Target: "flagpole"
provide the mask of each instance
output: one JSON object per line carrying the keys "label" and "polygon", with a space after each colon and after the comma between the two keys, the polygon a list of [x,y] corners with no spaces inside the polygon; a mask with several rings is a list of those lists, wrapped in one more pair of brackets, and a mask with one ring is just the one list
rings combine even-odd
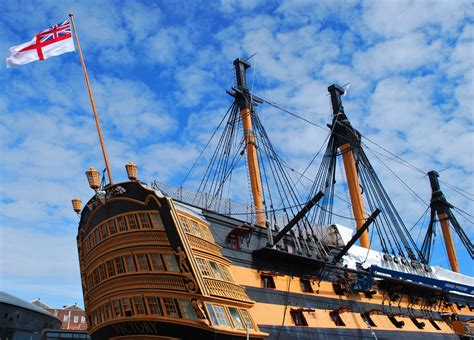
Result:
{"label": "flagpole", "polygon": [[74,16],[72,12],[69,15],[74,33],[75,38],[78,49],[79,55],[81,62],[90,99],[93,111],[98,133],[102,149],[104,159],[109,179],[110,184],[114,183],[112,182],[112,176],[109,165],[108,158],[104,142],[98,117],[94,100],[89,80],[85,63],[83,57],[78,37],[73,16]]}

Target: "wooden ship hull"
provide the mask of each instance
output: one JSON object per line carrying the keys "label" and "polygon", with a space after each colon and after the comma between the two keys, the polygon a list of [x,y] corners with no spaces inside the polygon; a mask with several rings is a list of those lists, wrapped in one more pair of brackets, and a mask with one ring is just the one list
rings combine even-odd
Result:
{"label": "wooden ship hull", "polygon": [[[150,187],[138,180],[136,164],[126,164],[129,182],[113,183],[104,149],[110,184],[101,183],[99,173],[92,168],[86,173],[91,187],[97,192],[82,210],[79,199],[73,200],[74,210],[81,215],[77,239],[86,314],[92,339],[294,339],[336,338],[415,339],[427,338],[454,339],[468,332],[474,316],[474,291],[472,278],[448,271],[448,278],[436,274],[428,264],[431,240],[429,232],[422,252],[416,247],[361,148],[360,133],[351,127],[340,100],[344,90],[335,84],[329,87],[333,109],[333,121],[324,163],[310,200],[298,211],[291,211],[282,230],[266,219],[256,139],[252,126],[263,131],[260,142],[263,147],[268,146],[265,132],[253,111],[255,97],[251,96],[245,82],[245,70],[251,65],[238,58],[235,64],[238,86],[228,93],[235,97],[228,126],[242,121],[250,182],[254,202],[252,218],[248,220],[232,212],[231,202],[220,208],[206,201],[207,194],[183,192],[182,188],[171,188],[155,183]],[[344,241],[341,235],[343,227],[326,223],[327,213],[315,223],[304,217],[321,199],[333,193],[335,161],[339,156],[343,159],[357,232]],[[467,239],[449,210],[449,205],[440,191],[435,175],[430,174],[433,191],[431,203],[432,221],[437,212],[443,229],[449,231],[447,219],[451,219],[472,257],[472,242]],[[382,253],[371,250],[367,229],[371,223],[395,242],[399,250],[384,248]],[[379,200],[366,199],[373,213],[366,217],[358,176],[369,192],[374,187]],[[454,272],[458,272],[457,259],[451,246],[447,252]],[[366,260],[355,260],[359,241]],[[380,213],[386,229],[374,222]],[[315,235],[313,227],[325,228],[323,234]],[[361,267],[371,255],[371,266]],[[279,159],[272,153],[268,159]],[[330,197],[325,204],[333,203]],[[291,182],[287,182],[291,194]]]}
{"label": "wooden ship hull", "polygon": [[[267,231],[236,219],[175,200],[135,180],[107,187],[104,204],[95,196],[83,209],[78,236],[78,245],[86,310],[89,323],[89,333],[93,339],[151,338],[204,339],[245,339],[248,333],[250,339],[376,338],[458,338],[452,323],[446,316],[455,313],[464,321],[474,317],[472,297],[447,293],[437,288],[388,277],[379,281],[378,288],[356,292],[345,289],[338,282],[339,269],[324,266],[325,262],[312,256],[267,248]],[[291,240],[285,240],[286,249],[298,249]]]}

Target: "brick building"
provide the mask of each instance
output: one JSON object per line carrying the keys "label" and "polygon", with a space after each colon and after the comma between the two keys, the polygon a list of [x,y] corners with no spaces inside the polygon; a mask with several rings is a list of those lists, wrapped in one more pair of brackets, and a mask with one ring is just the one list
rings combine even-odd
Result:
{"label": "brick building", "polygon": [[63,306],[63,308],[54,308],[49,306],[39,299],[32,301],[31,303],[44,309],[62,321],[61,330],[82,331],[87,331],[87,325],[85,311],[76,304],[78,303]]}

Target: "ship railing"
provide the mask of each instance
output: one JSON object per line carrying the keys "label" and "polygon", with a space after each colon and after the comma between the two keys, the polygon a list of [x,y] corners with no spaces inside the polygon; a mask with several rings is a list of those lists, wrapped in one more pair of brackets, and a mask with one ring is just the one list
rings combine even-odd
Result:
{"label": "ship railing", "polygon": [[[200,192],[196,192],[186,189],[181,186],[172,186],[154,180],[151,185],[154,189],[158,190],[177,201],[185,203],[237,219],[251,224],[255,223],[255,211],[252,204],[244,204],[225,198],[216,198],[206,193]],[[284,226],[287,222],[286,216],[281,215],[276,217],[277,225]]]}

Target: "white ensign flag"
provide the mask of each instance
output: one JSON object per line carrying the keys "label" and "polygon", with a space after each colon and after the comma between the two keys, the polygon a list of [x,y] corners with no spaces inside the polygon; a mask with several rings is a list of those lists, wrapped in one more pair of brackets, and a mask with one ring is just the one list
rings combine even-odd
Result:
{"label": "white ensign flag", "polygon": [[65,53],[75,51],[72,35],[70,20],[67,20],[62,23],[51,27],[38,34],[29,42],[14,46],[9,49],[10,54],[6,60],[7,67],[26,64],[38,60],[44,60],[50,57],[59,55]]}

